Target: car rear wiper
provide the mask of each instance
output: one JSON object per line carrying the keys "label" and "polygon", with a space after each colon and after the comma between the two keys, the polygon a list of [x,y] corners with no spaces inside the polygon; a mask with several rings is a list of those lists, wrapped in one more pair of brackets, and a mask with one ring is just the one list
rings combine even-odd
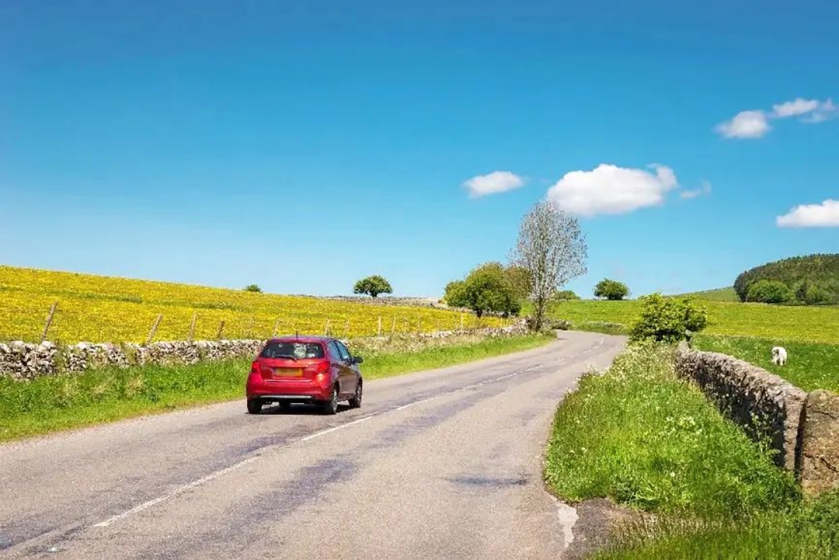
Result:
{"label": "car rear wiper", "polygon": [[276,359],[293,359],[296,363],[299,359],[292,355],[281,354],[283,355],[278,355],[273,357]]}

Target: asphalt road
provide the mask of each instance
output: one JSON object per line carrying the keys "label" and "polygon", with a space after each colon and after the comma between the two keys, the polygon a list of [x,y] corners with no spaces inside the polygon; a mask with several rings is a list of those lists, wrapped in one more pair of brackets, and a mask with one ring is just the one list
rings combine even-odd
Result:
{"label": "asphalt road", "polygon": [[366,383],[363,407],[329,417],[301,410],[283,414],[271,407],[258,416],[247,415],[244,400],[97,427],[24,442],[0,445],[0,558],[322,558],[558,558],[568,541],[573,517],[544,491],[541,477],[542,455],[556,404],[589,366],[606,367],[623,347],[624,339],[595,334],[562,332],[557,341],[540,349],[466,365]]}

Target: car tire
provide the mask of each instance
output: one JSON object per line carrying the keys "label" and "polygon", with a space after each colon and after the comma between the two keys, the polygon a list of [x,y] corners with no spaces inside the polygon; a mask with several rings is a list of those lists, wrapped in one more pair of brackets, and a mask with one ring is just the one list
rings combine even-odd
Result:
{"label": "car tire", "polygon": [[349,400],[349,404],[350,408],[360,408],[362,403],[362,399],[363,385],[362,381],[359,379],[357,385],[355,393],[353,397]]}
{"label": "car tire", "polygon": [[258,399],[247,399],[247,409],[250,414],[259,414],[262,409],[262,402]]}
{"label": "car tire", "polygon": [[338,405],[338,389],[336,385],[332,390],[332,394],[330,400],[323,403],[323,412],[328,415],[334,415],[337,413]]}
{"label": "car tire", "polygon": [[279,409],[282,413],[286,413],[290,411],[291,409],[291,403],[287,402],[279,402],[278,405],[279,405]]}

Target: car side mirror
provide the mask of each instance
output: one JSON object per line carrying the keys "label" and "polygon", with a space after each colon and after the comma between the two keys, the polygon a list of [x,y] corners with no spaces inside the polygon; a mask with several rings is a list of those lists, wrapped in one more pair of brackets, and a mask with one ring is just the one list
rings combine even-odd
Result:
{"label": "car side mirror", "polygon": [[354,358],[353,356],[353,361],[355,364],[359,364],[363,363],[363,358],[359,356],[355,356]]}

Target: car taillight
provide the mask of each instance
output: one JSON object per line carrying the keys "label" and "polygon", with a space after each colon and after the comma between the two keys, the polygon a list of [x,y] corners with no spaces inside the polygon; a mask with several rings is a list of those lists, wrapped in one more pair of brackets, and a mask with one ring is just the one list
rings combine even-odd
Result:
{"label": "car taillight", "polygon": [[251,363],[251,368],[249,374],[249,379],[255,377],[260,377],[259,362],[255,361]]}
{"label": "car taillight", "polygon": [[318,376],[327,373],[329,370],[329,361],[322,361],[314,364],[310,365],[305,368],[305,372],[308,374]]}

